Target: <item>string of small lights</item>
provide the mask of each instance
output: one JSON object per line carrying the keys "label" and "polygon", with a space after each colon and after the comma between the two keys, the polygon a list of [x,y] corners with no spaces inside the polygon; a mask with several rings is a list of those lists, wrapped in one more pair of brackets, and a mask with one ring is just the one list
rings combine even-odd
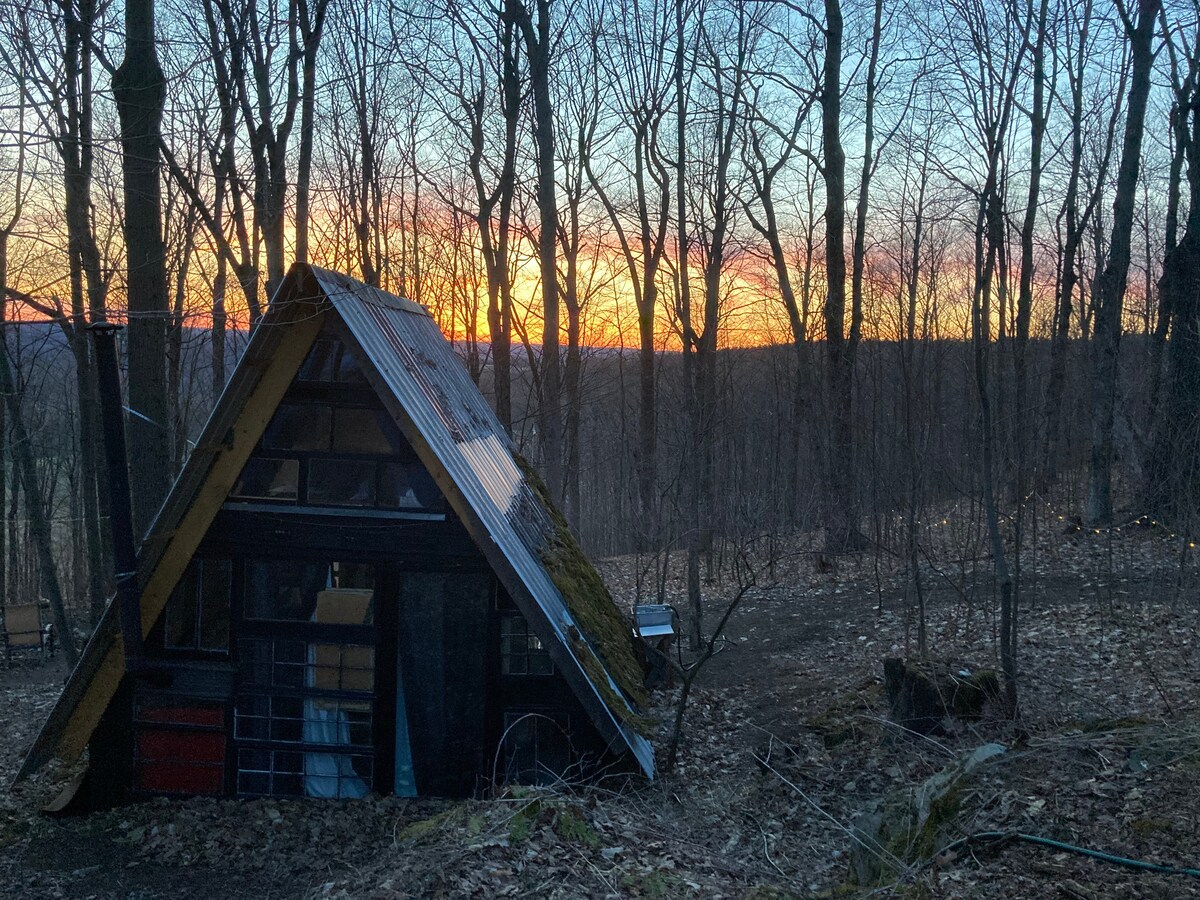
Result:
{"label": "string of small lights", "polygon": [[[1197,548],[1197,542],[1188,534],[1171,529],[1167,523],[1162,522],[1148,514],[1141,515],[1135,518],[1126,520],[1120,524],[1105,526],[1092,526],[1080,524],[1076,521],[1076,517],[1051,511],[1055,521],[1072,523],[1076,534],[1110,535],[1138,529],[1163,529],[1164,536],[1171,541],[1178,538],[1187,539],[1190,550]],[[944,517],[931,520],[917,520],[913,523],[919,527],[933,528],[949,527],[952,523],[950,518]],[[906,517],[899,515],[898,520],[903,523]]]}

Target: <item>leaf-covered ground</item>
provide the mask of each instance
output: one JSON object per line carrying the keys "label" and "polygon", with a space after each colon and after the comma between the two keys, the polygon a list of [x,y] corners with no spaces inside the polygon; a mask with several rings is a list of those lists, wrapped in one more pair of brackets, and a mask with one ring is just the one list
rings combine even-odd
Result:
{"label": "leaf-covered ground", "polygon": [[[349,802],[159,801],[78,818],[50,819],[37,811],[52,795],[56,777],[50,774],[0,797],[0,892],[29,897],[304,896],[773,897],[871,893],[845,884],[855,816],[875,800],[911,788],[987,741],[1008,746],[959,793],[940,830],[943,841],[982,831],[1020,831],[1127,857],[1180,866],[1200,865],[1200,800],[1194,787],[1200,776],[1200,593],[1192,549],[1150,523],[1096,535],[1048,514],[1023,554],[1020,665],[1023,734],[993,715],[930,737],[913,736],[888,721],[880,672],[883,657],[916,653],[913,574],[885,552],[838,560],[835,571],[806,542],[773,549],[773,567],[758,557],[758,585],[747,594],[688,709],[678,771],[653,783],[615,778],[596,784],[517,790],[470,802],[405,801],[393,798]],[[1200,879],[1140,873],[1064,851],[1011,844],[966,846],[956,853],[906,862],[874,889],[874,894],[928,897],[1176,897],[1200,894]],[[972,528],[956,529],[953,510],[925,527],[922,569],[931,653],[956,665],[993,668],[996,616],[988,560]],[[0,778],[8,781],[61,683],[61,670],[18,668],[0,672]],[[681,572],[657,581],[648,560],[624,558],[605,563],[604,573],[617,597],[683,603]],[[729,573],[707,584],[706,620],[714,624],[736,587]],[[667,730],[675,694],[659,691],[655,710]]]}

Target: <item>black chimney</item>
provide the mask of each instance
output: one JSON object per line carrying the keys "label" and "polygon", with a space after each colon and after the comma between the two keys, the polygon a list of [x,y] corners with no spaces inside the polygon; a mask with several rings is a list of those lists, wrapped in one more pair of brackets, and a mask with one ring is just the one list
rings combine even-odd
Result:
{"label": "black chimney", "polygon": [[126,670],[132,672],[142,667],[143,643],[139,596],[136,581],[136,547],[134,539],[123,408],[116,345],[116,333],[121,327],[108,322],[97,322],[89,326],[95,348],[105,452],[110,483],[111,503],[111,525],[116,573],[116,596],[124,645]]}

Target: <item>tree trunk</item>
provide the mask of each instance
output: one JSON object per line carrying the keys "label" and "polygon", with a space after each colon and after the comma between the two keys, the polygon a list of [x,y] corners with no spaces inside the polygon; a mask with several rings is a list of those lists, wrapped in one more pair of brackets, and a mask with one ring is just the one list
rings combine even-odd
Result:
{"label": "tree trunk", "polygon": [[164,375],[166,318],[168,314],[159,177],[160,126],[166,85],[155,51],[153,0],[127,0],[125,7],[126,58],[112,78],[121,124],[125,208],[124,223],[128,276],[129,337],[127,347],[130,415],[129,444],[131,458],[138,462],[131,470],[135,534],[143,536],[168,489],[170,468],[165,427],[169,413]]}
{"label": "tree trunk", "polygon": [[1000,595],[1000,613],[999,634],[1001,663],[1010,715],[1016,718],[1018,707],[1015,648],[1017,644],[1013,638],[1014,606],[1013,580],[999,523],[999,514],[995,485],[995,425],[989,386],[989,349],[991,341],[991,285],[998,251],[997,240],[1002,238],[1002,229],[996,228],[998,200],[994,195],[994,179],[989,179],[988,185],[982,193],[976,226],[975,279],[972,313],[974,371],[981,416],[982,472],[984,510],[993,559],[994,576]]}
{"label": "tree trunk", "polygon": [[1114,454],[1113,431],[1116,395],[1118,387],[1118,360],[1122,323],[1123,301],[1130,263],[1133,217],[1145,116],[1154,60],[1153,37],[1161,0],[1140,0],[1136,26],[1127,21],[1126,28],[1133,64],[1121,159],[1118,171],[1108,258],[1099,281],[1093,330],[1094,342],[1091,446],[1086,518],[1090,524],[1107,524],[1113,519],[1111,479]]}
{"label": "tree trunk", "polygon": [[825,188],[825,229],[827,289],[824,312],[828,358],[829,409],[831,418],[826,519],[826,550],[838,553],[861,548],[862,540],[857,528],[857,508],[854,475],[853,395],[854,328],[847,340],[845,323],[846,301],[845,220],[845,156],[840,135],[840,81],[843,23],[839,0],[825,0],[825,52],[820,102],[822,113],[822,171]]}
{"label": "tree trunk", "polygon": [[317,0],[314,8],[315,21],[310,18],[307,0],[300,0],[296,8],[302,35],[301,132],[297,172],[295,222],[295,259],[299,262],[308,262],[309,195],[315,122],[315,97],[317,52],[322,33],[328,0]]}
{"label": "tree trunk", "polygon": [[1050,368],[1046,396],[1046,414],[1041,474],[1045,484],[1057,480],[1059,465],[1062,405],[1065,388],[1074,290],[1078,280],[1078,255],[1085,224],[1080,222],[1078,203],[1083,154],[1083,79],[1089,19],[1085,12],[1081,27],[1075,68],[1070,74],[1071,100],[1071,150],[1069,174],[1063,208],[1066,230],[1060,258],[1061,273],[1056,296],[1050,351]]}
{"label": "tree trunk", "polygon": [[[217,268],[213,283],[211,338],[211,396],[214,407],[224,388],[226,379],[226,326],[227,322],[226,297],[228,286],[228,265],[225,253],[217,253]],[[219,230],[223,219],[223,193],[219,179],[215,211]]]}
{"label": "tree trunk", "polygon": [[[1155,347],[1163,346],[1169,325],[1170,341],[1166,345],[1166,375],[1162,391],[1161,414],[1156,417],[1147,492],[1150,508],[1180,523],[1180,527],[1192,534],[1200,507],[1200,472],[1196,466],[1200,455],[1200,111],[1195,103],[1199,91],[1190,75],[1182,83],[1176,82],[1173,114],[1176,142],[1176,159],[1186,158],[1189,193],[1184,235],[1176,242],[1179,184],[1176,179],[1169,208],[1167,251],[1159,284],[1160,318],[1155,335]],[[1190,72],[1195,72],[1200,59],[1200,49],[1192,43],[1188,61]],[[1181,168],[1173,160],[1172,175],[1177,178]]]}
{"label": "tree trunk", "polygon": [[1048,38],[1047,27],[1048,0],[1041,0],[1037,22],[1037,37],[1033,52],[1033,86],[1032,107],[1030,111],[1030,176],[1025,213],[1020,233],[1021,251],[1020,276],[1013,346],[1014,388],[1015,392],[1013,420],[1014,450],[1013,496],[1017,507],[1018,547],[1021,516],[1026,490],[1028,448],[1030,443],[1026,433],[1028,392],[1028,348],[1033,305],[1034,245],[1042,168],[1042,152],[1046,123],[1045,92],[1045,49]]}
{"label": "tree trunk", "polygon": [[522,0],[510,0],[525,38],[534,103],[534,126],[537,151],[538,180],[537,193],[540,225],[539,250],[543,304],[543,334],[540,373],[541,400],[539,414],[541,452],[548,482],[557,500],[561,501],[562,479],[562,433],[559,299],[557,265],[557,222],[553,114],[550,92],[550,64],[551,44],[549,0],[537,0],[537,21],[535,26]]}

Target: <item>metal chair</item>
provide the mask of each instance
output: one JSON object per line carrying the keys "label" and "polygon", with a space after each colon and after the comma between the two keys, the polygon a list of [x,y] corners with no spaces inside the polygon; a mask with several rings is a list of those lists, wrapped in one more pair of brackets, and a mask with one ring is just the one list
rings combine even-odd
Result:
{"label": "metal chair", "polygon": [[33,651],[39,653],[44,660],[49,658],[53,651],[53,639],[51,629],[42,622],[40,604],[4,605],[4,619],[3,636],[5,644],[7,664],[11,668],[14,651],[22,652]]}

